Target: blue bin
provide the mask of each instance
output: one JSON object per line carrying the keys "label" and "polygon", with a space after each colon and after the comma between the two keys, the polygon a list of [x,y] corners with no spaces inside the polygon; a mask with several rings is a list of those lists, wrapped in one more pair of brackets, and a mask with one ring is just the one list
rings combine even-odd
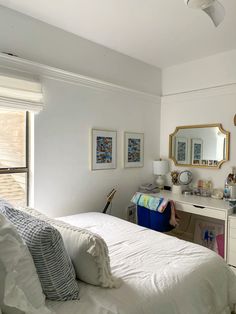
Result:
{"label": "blue bin", "polygon": [[150,210],[145,207],[139,206],[137,206],[137,213],[138,225],[148,228],[150,228]]}
{"label": "blue bin", "polygon": [[163,213],[161,213],[157,211],[150,210],[145,207],[137,205],[137,211],[138,225],[157,231],[162,232],[166,232],[171,231],[174,227],[171,225],[169,223],[171,216],[171,206],[169,202],[166,208]]}

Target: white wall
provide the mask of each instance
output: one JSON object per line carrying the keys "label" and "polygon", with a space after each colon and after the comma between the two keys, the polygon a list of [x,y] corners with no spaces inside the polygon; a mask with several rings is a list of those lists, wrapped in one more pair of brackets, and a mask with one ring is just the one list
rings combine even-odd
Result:
{"label": "white wall", "polygon": [[103,80],[147,92],[157,94],[161,94],[161,71],[157,68],[116,52],[72,34],[27,16],[1,6],[0,7],[0,52],[9,52],[26,59],[55,67],[83,75]]}
{"label": "white wall", "polygon": [[[35,207],[55,216],[77,213],[83,211],[101,211],[105,204],[106,195],[112,187],[117,187],[118,191],[115,196],[112,211],[115,215],[122,216],[127,205],[132,195],[137,189],[140,183],[153,181],[152,168],[152,161],[159,156],[159,139],[160,135],[159,128],[160,105],[148,102],[136,95],[118,91],[98,90],[45,78],[43,81],[46,98],[46,109],[35,117]],[[93,127],[118,131],[117,156],[117,170],[89,171],[90,147],[90,131]],[[145,154],[144,158],[145,164],[143,168],[123,169],[123,131],[145,132]]]}
{"label": "white wall", "polygon": [[[230,145],[230,161],[223,164],[221,170],[191,168],[194,174],[195,181],[200,178],[205,179],[211,179],[216,187],[223,187],[226,176],[231,171],[231,167],[236,165],[236,128],[233,123],[233,118],[236,113],[236,51],[232,51],[227,53],[217,55],[165,69],[163,72],[163,94],[161,112],[161,127],[160,154],[163,158],[168,156],[168,135],[173,132],[176,126],[215,123],[221,123],[226,130],[231,132]],[[172,161],[172,168],[181,170],[186,169],[182,167],[175,168]]]}
{"label": "white wall", "polygon": [[205,89],[211,87],[220,86],[222,85],[236,83],[236,49],[231,51],[225,52],[190,62],[185,63],[167,68],[163,70],[162,75],[162,83],[163,87],[162,92],[163,95],[175,94],[176,93],[187,92],[193,90]]}
{"label": "white wall", "polygon": [[[65,215],[92,210],[101,211],[105,204],[107,194],[114,186],[118,189],[111,212],[122,217],[132,195],[141,183],[153,181],[152,168],[152,160],[159,158],[160,118],[160,104],[156,102],[157,97],[148,96],[114,87],[97,88],[97,82],[92,88],[61,81],[44,77],[43,81],[46,109],[35,117],[35,207],[53,216]],[[9,52],[17,55],[22,58],[108,82],[148,93],[161,94],[161,73],[159,69],[116,52],[34,19],[0,6],[0,52]],[[112,129],[118,131],[117,155],[118,166],[116,170],[96,171],[89,171],[90,145],[89,135],[91,128]],[[123,131],[143,132],[145,136],[145,163],[144,168],[124,169],[122,164],[123,158]],[[34,71],[38,66],[29,66]]]}

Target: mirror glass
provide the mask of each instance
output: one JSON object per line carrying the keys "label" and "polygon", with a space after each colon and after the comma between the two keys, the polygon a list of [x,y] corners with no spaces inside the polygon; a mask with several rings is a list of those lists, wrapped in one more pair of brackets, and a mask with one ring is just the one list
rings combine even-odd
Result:
{"label": "mirror glass", "polygon": [[182,171],[179,173],[178,180],[181,185],[187,185],[191,183],[192,181],[192,173],[190,171],[186,170],[185,170],[183,171]]}
{"label": "mirror glass", "polygon": [[219,168],[223,162],[228,161],[229,149],[229,132],[225,131],[220,124],[212,124],[210,125],[203,125],[185,126],[181,126],[177,127],[174,133],[170,134],[170,140],[169,157],[174,161],[175,165],[182,166],[207,167],[211,167]]}

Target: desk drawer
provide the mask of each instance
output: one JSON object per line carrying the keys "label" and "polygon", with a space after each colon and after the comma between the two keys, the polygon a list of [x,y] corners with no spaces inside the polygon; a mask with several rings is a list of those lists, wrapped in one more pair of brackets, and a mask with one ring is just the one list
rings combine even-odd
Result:
{"label": "desk drawer", "polygon": [[229,244],[228,242],[229,252],[235,253],[236,255],[236,239],[229,238]]}
{"label": "desk drawer", "polygon": [[228,264],[235,266],[236,266],[236,252],[229,251],[228,258]]}
{"label": "desk drawer", "polygon": [[216,219],[225,220],[226,217],[225,212],[217,209],[214,209],[206,207],[199,207],[196,205],[187,204],[176,202],[175,205],[176,205],[176,209],[181,211],[199,215],[207,217],[216,218]]}
{"label": "desk drawer", "polygon": [[230,218],[229,216],[229,226],[235,228],[236,228],[236,219],[234,218]]}
{"label": "desk drawer", "polygon": [[234,228],[230,227],[229,230],[229,236],[231,239],[235,239],[235,246],[236,244],[236,228]]}

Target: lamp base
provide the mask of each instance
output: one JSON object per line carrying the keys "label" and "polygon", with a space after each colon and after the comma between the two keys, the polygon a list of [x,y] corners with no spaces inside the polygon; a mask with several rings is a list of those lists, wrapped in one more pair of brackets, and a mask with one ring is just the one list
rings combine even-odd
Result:
{"label": "lamp base", "polygon": [[164,189],[164,183],[165,183],[164,179],[162,175],[158,175],[156,181],[156,183],[159,189]]}

